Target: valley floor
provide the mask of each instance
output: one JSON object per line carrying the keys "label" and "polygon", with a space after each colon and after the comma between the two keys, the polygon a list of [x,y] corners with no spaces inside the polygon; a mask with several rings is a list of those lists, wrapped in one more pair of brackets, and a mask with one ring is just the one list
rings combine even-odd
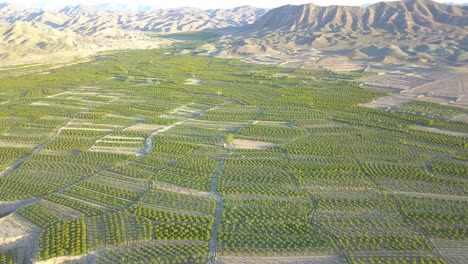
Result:
{"label": "valley floor", "polygon": [[[410,93],[429,93],[436,75],[391,73],[373,76],[368,73],[336,73],[321,69],[276,67],[272,65],[248,64],[238,60],[179,54],[178,50],[168,48],[102,54],[99,59],[53,68],[49,65],[7,69],[0,80],[0,143],[0,177],[0,263],[314,263],[463,263],[467,250],[468,124],[457,120],[468,114],[463,98],[456,103],[438,104],[431,100],[406,100],[387,109],[362,107],[388,95],[388,90],[370,89],[364,82],[399,84]],[[447,94],[460,92],[458,76],[464,81],[464,75],[447,76]]]}

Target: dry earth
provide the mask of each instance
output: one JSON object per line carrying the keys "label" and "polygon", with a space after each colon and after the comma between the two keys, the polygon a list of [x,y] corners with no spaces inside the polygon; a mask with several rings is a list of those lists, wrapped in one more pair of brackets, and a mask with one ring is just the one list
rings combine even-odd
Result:
{"label": "dry earth", "polygon": [[[125,129],[125,130],[134,131],[155,131],[160,129],[164,127],[164,126],[159,125],[143,124],[137,124],[135,125],[134,125]],[[116,137],[111,137],[114,138]]]}
{"label": "dry earth", "polygon": [[48,260],[36,262],[34,263],[38,264],[84,264],[89,262],[87,262],[88,258],[88,255],[82,255],[78,256],[72,256],[53,258]]}
{"label": "dry earth", "polygon": [[200,85],[202,82],[202,80],[193,78],[189,78],[189,80],[188,78],[184,84],[189,85]]}
{"label": "dry earth", "polygon": [[293,124],[287,122],[283,122],[267,121],[255,121],[253,124],[265,125],[276,126],[289,127]]}
{"label": "dry earth", "polygon": [[256,141],[252,140],[234,139],[231,143],[232,148],[237,149],[265,149],[270,148],[275,146],[275,144],[268,142]]}
{"label": "dry earth", "polygon": [[455,117],[450,120],[454,121],[458,121],[468,123],[468,115],[461,115],[456,117]]}
{"label": "dry earth", "polygon": [[[397,107],[402,104],[414,100],[418,100],[431,102],[468,108],[468,72],[468,68],[438,68],[434,69],[414,68],[401,68],[397,70],[393,67],[380,66],[380,68],[368,70],[378,74],[377,75],[361,79],[362,83],[369,87],[381,90],[397,93],[390,96],[379,98],[368,104],[362,104],[366,107],[381,109],[387,109]],[[465,117],[458,117],[463,120]]]}
{"label": "dry earth", "polygon": [[12,214],[0,219],[0,248],[4,248],[4,249],[15,246],[16,247],[29,244],[31,241],[30,237],[40,232],[40,229],[16,214]]}
{"label": "dry earth", "polygon": [[448,135],[455,136],[463,137],[467,137],[468,139],[468,133],[458,132],[446,130],[430,127],[418,126],[414,126],[413,129],[436,133]]}
{"label": "dry earth", "polygon": [[467,259],[468,259],[468,243],[466,243],[466,241],[449,240],[435,239],[433,241],[441,253],[448,262],[454,264],[465,264]]}
{"label": "dry earth", "polygon": [[223,256],[218,258],[216,262],[218,264],[329,264],[342,263],[342,259],[334,254],[329,256],[308,256],[286,257],[265,257],[231,256]]}

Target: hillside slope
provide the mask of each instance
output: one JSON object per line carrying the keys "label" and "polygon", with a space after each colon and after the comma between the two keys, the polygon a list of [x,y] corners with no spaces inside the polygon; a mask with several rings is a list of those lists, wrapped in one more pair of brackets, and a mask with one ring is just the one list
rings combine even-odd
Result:
{"label": "hillside slope", "polygon": [[284,6],[271,10],[253,24],[245,27],[237,32],[239,41],[235,40],[231,41],[223,40],[220,49],[233,55],[242,54],[246,50],[254,50],[256,46],[260,53],[270,50],[272,54],[288,52],[298,50],[317,49],[324,52],[336,52],[356,60],[395,63],[409,62],[416,63],[444,63],[458,65],[462,65],[468,62],[466,54],[468,50],[468,11],[466,7],[441,4],[430,0],[405,0],[392,2],[382,2],[366,7],[336,6],[319,6],[312,4]]}
{"label": "hillside slope", "polygon": [[60,30],[68,29],[80,34],[91,36],[102,34],[102,31],[134,30],[171,33],[185,31],[198,31],[208,29],[216,29],[228,27],[233,27],[244,26],[252,23],[266,12],[266,10],[248,6],[244,6],[231,9],[220,9],[204,10],[196,8],[185,8],[165,9],[136,13],[99,9],[84,5],[68,6],[58,11],[52,10],[46,10],[31,8],[24,8],[5,3],[0,5],[0,22],[12,23],[19,22],[39,22]]}
{"label": "hillside slope", "polygon": [[57,57],[64,58],[86,55],[100,51],[120,49],[141,49],[158,47],[169,40],[157,40],[145,34],[149,32],[162,33],[167,33],[236,27],[252,23],[259,17],[264,14],[265,10],[247,6],[230,9],[205,10],[193,8],[183,8],[151,11],[136,13],[99,9],[83,5],[68,6],[60,10],[46,10],[34,8],[28,8],[0,2],[0,64],[4,65],[30,62],[30,60],[42,60],[47,57],[54,61]]}

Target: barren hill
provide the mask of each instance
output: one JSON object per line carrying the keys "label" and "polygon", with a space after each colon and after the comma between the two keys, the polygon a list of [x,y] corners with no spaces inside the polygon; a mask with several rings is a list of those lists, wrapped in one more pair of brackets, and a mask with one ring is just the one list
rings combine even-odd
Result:
{"label": "barren hill", "polygon": [[185,31],[198,31],[206,29],[215,29],[227,27],[235,27],[247,25],[252,23],[266,12],[266,10],[248,6],[241,7],[230,9],[220,9],[204,10],[196,8],[187,8],[165,9],[136,13],[132,13],[99,9],[85,5],[69,6],[57,11],[53,10],[46,10],[31,8],[25,8],[7,4],[0,4],[0,22],[14,23],[19,21],[26,22],[40,22],[60,30],[66,29],[70,29],[78,33],[92,36],[99,33],[103,30],[133,30],[171,33]]}
{"label": "barren hill", "polygon": [[221,49],[225,53],[242,55],[242,51],[249,50],[254,51],[256,46],[259,51],[272,50],[272,54],[290,52],[296,50],[306,50],[315,49],[325,52],[333,52],[358,60],[380,62],[444,63],[460,65],[468,62],[465,54],[468,50],[468,11],[466,7],[442,4],[429,0],[405,0],[392,2],[382,2],[366,7],[336,6],[318,6],[313,4],[297,5],[287,5],[271,10],[253,24],[245,27],[238,31],[238,38],[243,41],[222,41]]}
{"label": "barren hill", "polygon": [[[20,22],[31,23],[32,27],[28,33],[31,39],[25,40],[25,47],[16,48],[8,47],[9,57],[14,57],[16,52],[27,50],[34,54],[46,50],[50,52],[63,50],[86,49],[101,50],[103,45],[123,39],[134,42],[148,32],[167,33],[208,30],[222,31],[228,29],[228,34],[217,43],[216,48],[212,45],[204,53],[225,56],[280,56],[272,59],[280,63],[288,60],[287,55],[293,54],[302,59],[309,53],[323,53],[327,55],[340,56],[340,61],[358,61],[362,63],[406,63],[430,65],[448,64],[454,66],[462,66],[468,64],[468,7],[442,4],[429,0],[403,0],[391,2],[381,2],[367,7],[300,5],[286,5],[269,11],[249,6],[245,6],[231,9],[218,9],[204,10],[190,7],[139,12],[129,12],[99,9],[83,5],[68,6],[60,10],[47,10],[20,7],[9,4],[0,4],[0,25],[8,26]],[[41,45],[33,44],[35,39],[43,39]],[[49,36],[40,32],[48,32]]]}
{"label": "barren hill", "polygon": [[92,53],[97,51],[133,48],[149,48],[156,47],[167,40],[156,41],[143,33],[148,32],[170,33],[185,31],[199,31],[207,29],[213,29],[243,26],[253,22],[267,10],[246,6],[230,9],[205,10],[194,8],[180,8],[136,13],[99,9],[84,5],[68,6],[60,10],[46,10],[35,8],[28,8],[0,2],[0,52],[1,64],[21,63],[40,58],[41,60],[49,54],[52,59],[54,56],[67,57]]}
{"label": "barren hill", "polygon": [[432,32],[436,30],[448,30],[454,27],[464,27],[468,26],[468,11],[464,8],[460,6],[446,5],[429,0],[403,0],[405,1],[387,2],[381,2],[370,6],[366,8],[361,7],[341,6],[326,6],[326,7],[309,4],[296,6],[292,5],[283,6],[272,10],[247,29],[251,32],[265,32],[278,30],[289,31],[311,30],[316,31],[333,31],[348,30],[364,32],[374,30],[380,30],[392,33],[397,32],[414,32],[419,31]]}
{"label": "barren hill", "polygon": [[14,24],[10,24],[0,25],[0,57],[2,60],[17,59],[23,54],[38,55],[44,55],[49,54],[52,52],[65,52],[75,50],[77,43],[77,36],[70,32],[65,33],[39,23],[18,22]]}

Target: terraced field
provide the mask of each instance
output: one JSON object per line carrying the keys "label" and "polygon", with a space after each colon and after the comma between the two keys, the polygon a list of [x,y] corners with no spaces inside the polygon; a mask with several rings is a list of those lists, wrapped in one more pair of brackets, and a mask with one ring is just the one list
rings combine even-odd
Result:
{"label": "terraced field", "polygon": [[[95,263],[464,263],[468,248],[468,125],[452,118],[467,114],[466,109],[423,102],[409,102],[389,111],[367,108],[360,106],[387,94],[360,86],[352,80],[363,77],[359,74],[336,74],[331,72],[246,64],[236,60],[177,54],[169,50],[135,51],[100,56],[89,62],[53,69],[50,74],[24,73],[20,76],[3,76],[0,80],[0,150],[0,263],[33,263],[49,260],[66,263],[74,255],[73,262]],[[196,85],[188,85],[186,80],[196,80]]]}

